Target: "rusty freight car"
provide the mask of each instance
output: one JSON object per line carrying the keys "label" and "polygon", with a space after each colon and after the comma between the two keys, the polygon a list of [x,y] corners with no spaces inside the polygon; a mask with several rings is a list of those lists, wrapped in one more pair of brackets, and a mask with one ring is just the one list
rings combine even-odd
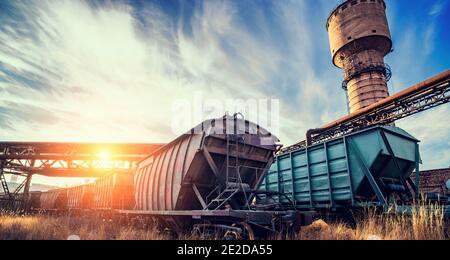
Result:
{"label": "rusty freight car", "polygon": [[92,208],[102,210],[129,209],[134,209],[133,188],[133,175],[125,173],[113,173],[113,174],[103,177],[97,180],[94,185],[93,190],[93,203]]}
{"label": "rusty freight car", "polygon": [[[253,228],[262,228],[268,230],[274,227],[275,223],[292,227],[300,223],[300,218],[295,211],[271,211],[257,210],[253,202],[257,192],[265,192],[256,190],[264,177],[279,147],[277,138],[260,126],[241,118],[236,114],[206,121],[198,125],[161,148],[139,163],[134,179],[136,207],[133,211],[122,211],[122,213],[144,215],[153,217],[165,223],[175,231],[182,231],[192,226],[231,227],[253,233]],[[236,223],[247,223],[243,226]]]}
{"label": "rusty freight car", "polygon": [[93,191],[94,185],[92,184],[89,184],[85,185],[77,186],[69,188],[67,192],[68,200],[68,208],[71,209],[88,209],[92,207],[93,201]]}
{"label": "rusty freight car", "polygon": [[46,192],[41,193],[40,198],[40,209],[43,210],[66,210],[67,208],[68,199],[67,194],[67,189],[57,189],[53,190],[50,190]]}

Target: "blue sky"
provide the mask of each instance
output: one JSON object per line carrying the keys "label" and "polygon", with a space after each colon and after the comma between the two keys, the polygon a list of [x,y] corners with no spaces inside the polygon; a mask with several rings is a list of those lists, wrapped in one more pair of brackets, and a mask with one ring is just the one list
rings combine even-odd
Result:
{"label": "blue sky", "polygon": [[[339,1],[323,0],[245,0],[173,1],[169,0],[139,1],[0,1],[0,140],[132,142],[168,142],[176,136],[171,130],[170,119],[174,116],[170,106],[177,99],[193,99],[193,92],[201,92],[204,98],[231,99],[270,98],[280,100],[280,140],[287,146],[302,139],[307,129],[317,127],[345,115],[347,111],[345,95],[341,88],[342,72],[332,65],[325,25],[328,14]],[[448,0],[387,0],[387,13],[393,39],[395,51],[385,58],[392,68],[394,76],[389,84],[390,93],[394,93],[450,68],[450,34],[447,33],[450,19],[450,4]],[[422,140],[421,149],[425,168],[450,167],[450,106],[447,105],[398,122],[398,125]],[[217,111],[207,116],[219,116],[226,111]]]}

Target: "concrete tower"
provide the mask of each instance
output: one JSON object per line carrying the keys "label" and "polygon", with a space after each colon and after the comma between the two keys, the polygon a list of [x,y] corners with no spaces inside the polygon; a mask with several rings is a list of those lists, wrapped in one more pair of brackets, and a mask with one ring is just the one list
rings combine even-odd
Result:
{"label": "concrete tower", "polygon": [[350,113],[357,111],[389,96],[387,84],[391,76],[391,72],[389,68],[384,62],[384,56],[391,52],[392,42],[385,11],[386,7],[384,0],[347,0],[334,9],[329,18],[326,25],[329,36],[331,53],[334,65],[344,70],[344,76],[343,87],[346,91]]}

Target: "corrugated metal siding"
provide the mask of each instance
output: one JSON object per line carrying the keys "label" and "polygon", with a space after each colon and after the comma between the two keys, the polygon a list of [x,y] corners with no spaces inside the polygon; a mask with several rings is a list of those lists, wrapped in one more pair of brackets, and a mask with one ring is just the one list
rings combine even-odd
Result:
{"label": "corrugated metal siding", "polygon": [[[286,194],[290,199],[294,198],[298,207],[303,208],[323,208],[347,206],[355,199],[360,199],[368,201],[375,195],[366,177],[355,151],[349,148],[350,141],[359,151],[364,162],[377,182],[386,181],[393,183],[400,184],[400,174],[405,178],[410,176],[415,165],[416,140],[401,129],[390,127],[377,127],[309,147],[277,156],[269,171],[261,188]],[[396,168],[382,137],[383,132],[392,149],[401,173]],[[288,202],[287,198],[274,196],[275,200],[284,203]],[[265,196],[257,196],[261,199],[265,199]]]}
{"label": "corrugated metal siding", "polygon": [[93,198],[93,185],[83,185],[74,187],[68,189],[68,208],[73,209],[84,209],[89,208],[92,206]]}
{"label": "corrugated metal siding", "polygon": [[140,164],[139,168],[135,176],[135,182],[137,183],[136,200],[138,208],[142,210],[173,210],[181,187],[182,180],[186,174],[187,168],[191,163],[200,145],[202,139],[202,135],[194,134],[196,135],[187,135],[166,149],[162,150]]}
{"label": "corrugated metal siding", "polygon": [[[213,173],[204,154],[204,150],[209,151],[211,157],[221,174],[225,175],[226,134],[216,134],[223,133],[222,128],[227,126],[223,124],[210,124],[205,122],[194,128],[202,130],[199,132],[191,131],[181,136],[152,154],[146,159],[139,163],[135,176],[135,197],[137,209],[142,210],[185,210],[201,209],[201,206],[193,190],[192,184],[199,185],[198,189],[201,195],[206,197],[217,185],[217,179]],[[240,159],[239,165],[249,167],[266,168],[268,163],[272,160],[274,151],[276,147],[275,143],[277,139],[265,130],[245,120],[246,129],[254,128],[257,134],[243,133],[241,142],[238,146],[239,152],[248,159]],[[255,169],[242,168],[240,173],[244,182],[254,188],[256,182]],[[238,125],[244,126],[244,120],[235,119]]]}
{"label": "corrugated metal siding", "polygon": [[40,197],[40,208],[43,209],[49,210],[56,209],[66,209],[67,207],[67,189],[61,189],[57,190],[50,190],[46,192],[43,192]]}
{"label": "corrugated metal siding", "polygon": [[31,209],[37,209],[41,207],[40,204],[41,204],[40,200],[42,192],[36,191],[32,191],[34,192],[30,192],[29,201],[29,205]]}
{"label": "corrugated metal siding", "polygon": [[[311,204],[311,197],[314,203],[331,203],[331,199],[336,200],[347,200],[351,199],[351,188],[349,184],[349,173],[347,165],[343,141],[340,140],[336,142],[330,143],[325,147],[325,144],[306,150],[306,149],[279,156],[272,166],[266,178],[265,189],[281,192],[286,194],[289,199],[294,199],[299,204]],[[288,202],[287,198],[283,198],[274,197],[284,203]],[[330,197],[330,183],[332,197]]]}
{"label": "corrugated metal siding", "polygon": [[68,208],[74,209],[75,208],[81,208],[81,203],[83,191],[83,187],[81,186],[76,186],[78,187],[73,187],[68,189]]}
{"label": "corrugated metal siding", "polygon": [[93,209],[134,209],[133,186],[133,180],[134,176],[131,174],[123,174],[115,173],[102,178],[97,180],[94,186],[94,191]]}

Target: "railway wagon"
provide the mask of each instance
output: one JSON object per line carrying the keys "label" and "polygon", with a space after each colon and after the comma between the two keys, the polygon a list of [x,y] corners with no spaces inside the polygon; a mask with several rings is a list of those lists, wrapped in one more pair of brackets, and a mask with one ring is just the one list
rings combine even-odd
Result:
{"label": "railway wagon", "polygon": [[93,186],[93,198],[92,209],[105,210],[134,209],[133,181],[133,174],[127,173],[114,173],[98,179]]}
{"label": "railway wagon", "polygon": [[[261,179],[266,168],[273,158],[277,140],[270,133],[254,124],[240,119],[232,119],[228,124],[234,124],[244,131],[238,140],[228,140],[225,132],[227,127],[227,119],[220,118],[206,121],[202,123],[152,154],[146,159],[139,163],[135,178],[135,190],[137,209],[144,210],[186,210],[203,209],[201,202],[197,198],[196,192],[205,197],[214,190],[217,185],[228,177],[230,182],[237,183],[240,179],[244,185],[254,188],[259,178]],[[238,165],[238,170],[230,165]],[[258,174],[257,169],[262,169]],[[254,135],[249,133],[253,131]]]}
{"label": "railway wagon", "polygon": [[93,192],[94,186],[93,184],[86,184],[88,185],[83,185],[72,187],[67,189],[67,196],[68,200],[67,204],[69,209],[88,209],[92,207],[94,194]]}
{"label": "railway wagon", "polygon": [[[385,206],[391,203],[406,204],[414,198],[413,192],[415,185],[411,178],[413,171],[419,164],[420,160],[418,140],[400,128],[389,126],[378,126],[294,151],[278,155],[273,163],[267,176],[261,185],[262,189],[281,192],[287,196],[283,197],[279,196],[272,198],[282,203],[288,203],[288,198],[294,201],[296,209],[329,210],[349,209],[353,207],[372,206]],[[259,202],[268,199],[263,196],[258,196]]]}
{"label": "railway wagon", "polygon": [[194,224],[207,219],[215,223],[224,223],[228,221],[245,221],[249,223],[268,224],[273,223],[274,215],[290,214],[294,216],[294,212],[259,212],[249,208],[256,189],[266,174],[278,147],[278,139],[269,132],[261,127],[244,119],[239,118],[235,115],[205,121],[158,150],[139,163],[135,176],[135,193],[136,207],[134,212],[156,216],[177,229],[182,230]]}
{"label": "railway wagon", "polygon": [[23,193],[20,193],[15,195],[13,200],[8,196],[4,195],[0,195],[0,208],[8,209],[14,211],[19,211],[31,209],[39,209],[40,207],[40,198],[41,192],[39,191],[33,191],[29,193],[27,198],[25,198]]}
{"label": "railway wagon", "polygon": [[0,194],[0,209],[9,209],[13,210],[20,209],[22,206],[23,201],[22,200],[19,193],[19,196],[16,195],[12,201],[8,195],[2,194]]}
{"label": "railway wagon", "polygon": [[32,210],[39,209],[40,207],[40,199],[42,192],[38,191],[33,191],[29,193],[28,202],[27,201],[29,209]]}
{"label": "railway wagon", "polygon": [[46,192],[42,192],[40,196],[40,204],[39,208],[43,210],[66,210],[67,208],[67,189],[53,189],[55,190],[50,190]]}

